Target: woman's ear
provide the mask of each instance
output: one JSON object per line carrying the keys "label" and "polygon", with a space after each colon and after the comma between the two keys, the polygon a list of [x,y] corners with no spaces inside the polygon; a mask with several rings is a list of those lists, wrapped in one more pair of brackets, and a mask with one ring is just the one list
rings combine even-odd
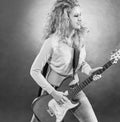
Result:
{"label": "woman's ear", "polygon": [[64,10],[63,18],[62,16],[62,21],[63,21],[65,25],[64,26],[68,27],[70,23],[70,19],[68,13],[68,9],[66,7]]}
{"label": "woman's ear", "polygon": [[67,8],[65,8],[64,11],[64,17],[67,19],[69,19],[69,13]]}

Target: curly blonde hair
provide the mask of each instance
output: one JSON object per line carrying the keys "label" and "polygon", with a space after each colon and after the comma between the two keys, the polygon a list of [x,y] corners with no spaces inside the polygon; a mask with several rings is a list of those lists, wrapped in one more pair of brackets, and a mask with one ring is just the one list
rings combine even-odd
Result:
{"label": "curly blonde hair", "polygon": [[[69,22],[69,14],[72,9],[76,6],[80,6],[77,0],[57,0],[54,5],[50,15],[49,14],[49,19],[45,29],[44,35],[44,39],[50,38],[49,37],[50,35],[56,32],[60,37],[61,39],[65,39],[63,38],[67,37],[69,26],[70,25]],[[81,26],[81,29],[79,30],[80,34],[81,32],[83,33],[85,31],[86,27]]]}

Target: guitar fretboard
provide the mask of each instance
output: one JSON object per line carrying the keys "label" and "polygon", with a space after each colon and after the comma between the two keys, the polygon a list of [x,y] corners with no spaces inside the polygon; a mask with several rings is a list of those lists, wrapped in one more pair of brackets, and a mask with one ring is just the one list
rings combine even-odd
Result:
{"label": "guitar fretboard", "polygon": [[84,81],[79,84],[73,91],[73,92],[70,93],[69,96],[70,99],[74,98],[75,95],[89,84],[93,81],[93,76],[97,74],[101,74],[113,64],[114,60],[115,59],[113,59],[109,61],[104,65],[103,64],[102,69],[98,70],[95,72],[89,77]]}

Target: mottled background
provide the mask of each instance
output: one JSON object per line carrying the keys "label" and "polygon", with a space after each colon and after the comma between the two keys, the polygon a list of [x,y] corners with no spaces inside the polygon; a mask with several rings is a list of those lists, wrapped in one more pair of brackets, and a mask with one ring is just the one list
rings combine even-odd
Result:
{"label": "mottled background", "polygon": [[[38,89],[38,85],[33,81],[29,74],[30,67],[33,61],[40,49],[42,43],[41,39],[42,35],[42,31],[46,20],[47,14],[52,4],[53,0],[0,0],[0,62],[0,122],[29,122],[32,115],[31,104],[32,100],[37,96]],[[120,48],[120,0],[80,0],[80,4],[82,9],[82,13],[84,24],[89,28],[90,32],[85,36],[87,55],[87,60],[92,67],[101,66],[109,60],[111,51],[116,48]],[[91,84],[84,90],[88,97],[93,107],[100,122],[120,122],[120,61],[116,64],[103,73],[103,78]],[[86,77],[85,75],[79,74],[83,76],[80,80],[84,80]]]}

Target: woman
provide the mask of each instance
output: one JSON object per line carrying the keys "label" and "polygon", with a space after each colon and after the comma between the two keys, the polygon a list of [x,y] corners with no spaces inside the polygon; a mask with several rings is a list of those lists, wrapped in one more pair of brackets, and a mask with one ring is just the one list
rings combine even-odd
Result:
{"label": "woman", "polygon": [[[30,73],[32,77],[36,82],[43,90],[48,92],[58,103],[58,104],[62,104],[66,101],[66,97],[64,93],[56,90],[54,86],[59,86],[63,80],[64,79],[69,75],[73,74],[73,68],[72,64],[73,58],[73,45],[75,45],[78,50],[80,50],[78,65],[75,71],[74,80],[69,84],[71,85],[75,85],[79,80],[77,72],[80,71],[88,75],[90,75],[97,70],[101,68],[102,67],[93,68],[93,70],[85,60],[86,54],[85,50],[85,46],[83,38],[85,33],[88,32],[86,28],[82,26],[81,19],[81,9],[79,4],[78,1],[74,0],[57,0],[54,5],[54,7],[52,10],[47,28],[45,34],[45,41],[39,53],[33,63],[31,69]],[[97,119],[91,105],[83,91],[81,91],[77,94],[76,98],[78,98],[81,103],[81,104],[73,113],[77,119],[81,122],[97,122]],[[43,68],[46,63],[50,64],[49,65],[49,66],[46,78],[43,76],[41,72]],[[92,80],[97,80],[102,76],[100,75],[95,75]],[[33,115],[31,122],[33,122],[37,121]]]}

